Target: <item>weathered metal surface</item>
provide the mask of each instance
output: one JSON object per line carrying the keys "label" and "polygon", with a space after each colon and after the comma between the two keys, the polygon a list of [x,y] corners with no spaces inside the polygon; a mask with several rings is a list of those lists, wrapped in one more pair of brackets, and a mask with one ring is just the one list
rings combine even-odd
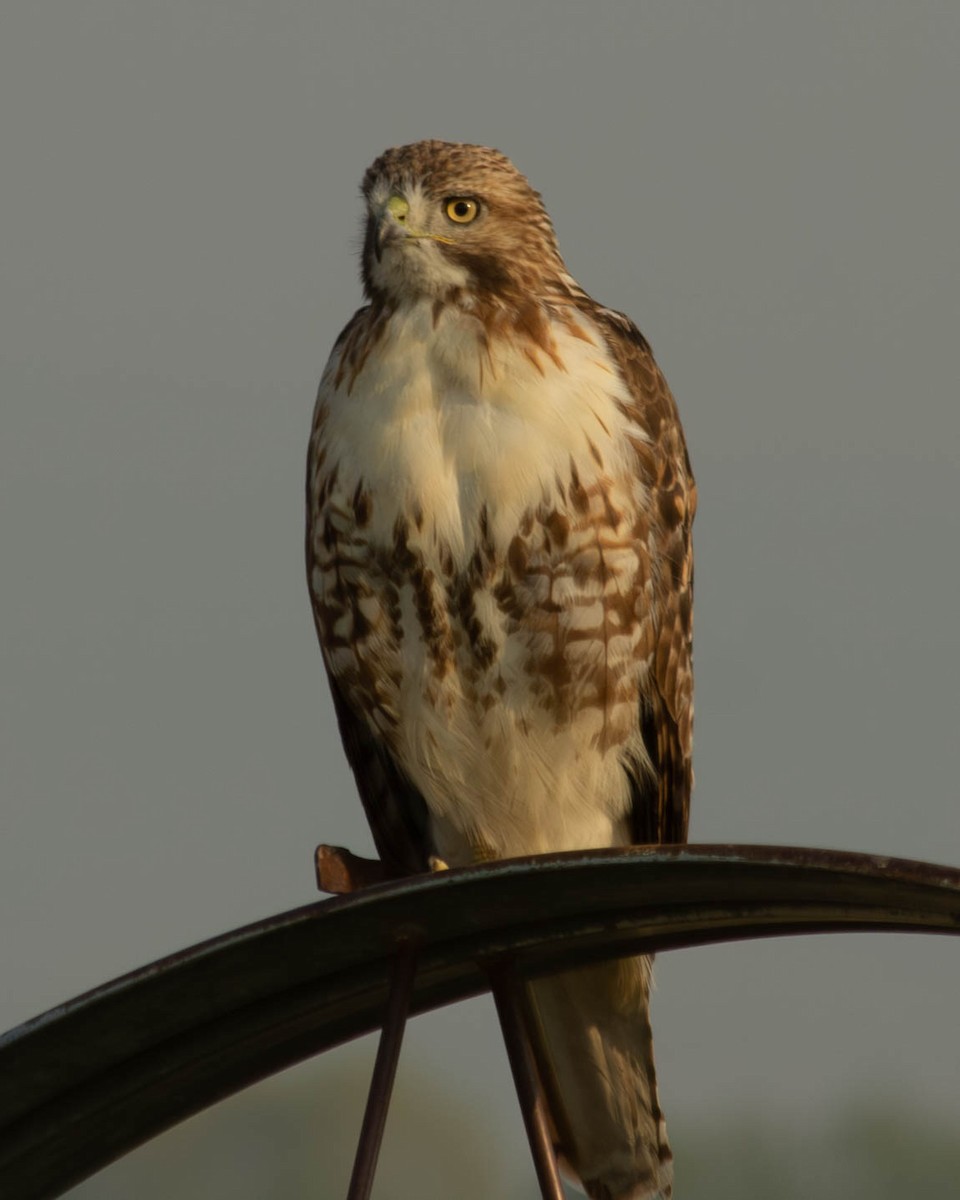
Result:
{"label": "weathered metal surface", "polygon": [[575,853],[484,865],[383,884],[286,913],[209,941],[132,973],[36,1018],[0,1039],[0,1195],[26,1200],[54,1196],[147,1138],[250,1083],[381,1024],[397,939],[414,937],[420,953],[410,1012],[422,1012],[488,989],[487,977],[477,963],[510,955],[524,973],[533,974],[598,958],[754,937],[835,930],[960,931],[960,870],[846,853],[761,847],[691,846]]}
{"label": "weathered metal surface", "polygon": [[318,889],[325,893],[333,895],[346,895],[373,885],[391,881],[391,877],[381,860],[363,858],[352,853],[344,847],[321,844],[316,848],[315,867]]}
{"label": "weathered metal surface", "polygon": [[381,1146],[416,974],[416,945],[409,939],[398,946],[394,959],[394,967],[383,1025],[348,1192],[347,1200],[369,1200]]}
{"label": "weathered metal surface", "polygon": [[516,1090],[542,1200],[564,1200],[564,1194],[552,1138],[545,1098],[530,1038],[530,1025],[523,1001],[523,983],[516,977],[512,962],[491,970],[491,988]]}

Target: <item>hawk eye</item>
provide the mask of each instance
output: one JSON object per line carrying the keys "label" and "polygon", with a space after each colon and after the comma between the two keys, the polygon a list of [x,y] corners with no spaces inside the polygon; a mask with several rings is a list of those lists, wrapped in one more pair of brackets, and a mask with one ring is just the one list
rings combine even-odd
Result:
{"label": "hawk eye", "polygon": [[476,200],[468,197],[454,197],[445,201],[445,212],[448,218],[456,223],[467,224],[473,221],[479,213],[479,206]]}

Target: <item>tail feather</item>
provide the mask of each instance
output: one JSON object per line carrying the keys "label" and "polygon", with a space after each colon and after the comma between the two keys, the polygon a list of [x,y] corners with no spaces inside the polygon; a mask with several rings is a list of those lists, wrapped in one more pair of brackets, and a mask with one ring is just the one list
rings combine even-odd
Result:
{"label": "tail feather", "polygon": [[538,1057],[563,1163],[593,1200],[667,1200],[672,1194],[672,1159],[657,1091],[649,1010],[650,959],[640,957],[576,969],[530,983],[532,1006],[538,1022]]}

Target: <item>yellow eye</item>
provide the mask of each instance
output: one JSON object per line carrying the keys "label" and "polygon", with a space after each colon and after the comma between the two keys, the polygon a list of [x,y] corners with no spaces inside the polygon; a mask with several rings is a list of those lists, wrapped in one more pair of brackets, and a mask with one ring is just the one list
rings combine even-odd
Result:
{"label": "yellow eye", "polygon": [[476,200],[466,197],[452,197],[445,202],[445,212],[448,218],[457,224],[468,224],[476,218],[479,212],[479,206]]}

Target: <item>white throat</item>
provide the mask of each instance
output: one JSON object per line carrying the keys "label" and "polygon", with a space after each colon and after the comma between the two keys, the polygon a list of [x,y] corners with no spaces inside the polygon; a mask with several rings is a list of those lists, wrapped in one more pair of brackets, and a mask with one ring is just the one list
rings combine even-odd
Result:
{"label": "white throat", "polygon": [[[559,320],[552,325],[555,356],[507,337],[484,339],[478,320],[451,304],[434,320],[433,306],[427,300],[395,311],[353,382],[329,389],[325,443],[329,461],[338,463],[337,491],[348,497],[360,483],[377,498],[367,536],[382,545],[392,544],[397,516],[421,513],[419,540],[425,550],[444,546],[458,561],[469,557],[476,543],[483,507],[494,544],[505,550],[524,515],[552,499],[560,482],[570,478],[571,462],[585,484],[601,473],[618,477],[631,466],[623,459],[629,438],[642,436],[622,410],[630,399],[598,330],[583,316],[578,321],[583,336],[576,336]],[[337,369],[332,362],[328,382]]]}

